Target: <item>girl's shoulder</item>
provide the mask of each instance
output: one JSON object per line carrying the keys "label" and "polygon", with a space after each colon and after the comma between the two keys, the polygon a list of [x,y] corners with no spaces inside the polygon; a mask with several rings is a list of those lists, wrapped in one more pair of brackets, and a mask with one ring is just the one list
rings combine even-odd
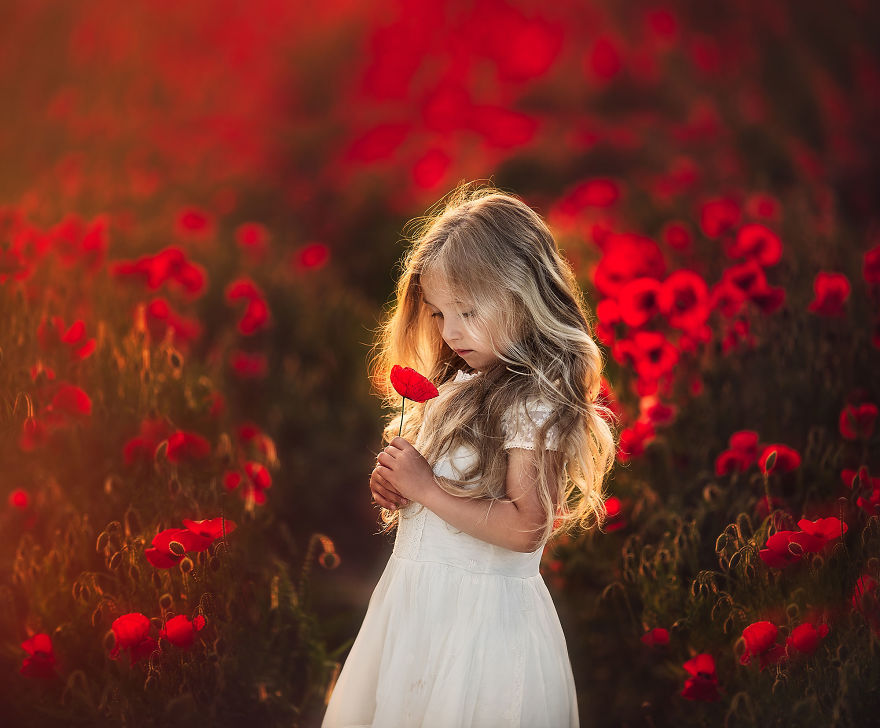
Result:
{"label": "girl's shoulder", "polygon": [[[526,400],[514,403],[502,416],[502,425],[505,435],[504,448],[516,447],[530,449],[536,449],[535,439],[539,430],[553,413],[553,406],[542,397],[534,396]],[[544,445],[548,449],[559,449],[558,429],[553,425],[547,433]]]}

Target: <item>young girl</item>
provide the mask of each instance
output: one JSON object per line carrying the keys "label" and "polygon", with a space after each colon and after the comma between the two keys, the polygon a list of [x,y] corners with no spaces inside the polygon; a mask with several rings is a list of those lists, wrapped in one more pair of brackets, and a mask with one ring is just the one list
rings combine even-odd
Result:
{"label": "young girl", "polygon": [[[395,305],[381,327],[370,375],[388,407],[399,411],[388,421],[370,486],[387,528],[397,527],[393,552],[370,600],[365,618],[331,693],[322,727],[554,728],[579,726],[575,686],[565,639],[555,607],[539,571],[543,545],[559,527],[602,525],[605,517],[602,484],[614,461],[614,414],[597,401],[603,360],[590,332],[586,307],[574,276],[542,218],[517,198],[493,188],[462,185],[428,218],[405,257]],[[399,437],[401,397],[392,389],[387,375],[394,364],[412,367],[437,384],[439,396],[420,404],[407,400]]]}

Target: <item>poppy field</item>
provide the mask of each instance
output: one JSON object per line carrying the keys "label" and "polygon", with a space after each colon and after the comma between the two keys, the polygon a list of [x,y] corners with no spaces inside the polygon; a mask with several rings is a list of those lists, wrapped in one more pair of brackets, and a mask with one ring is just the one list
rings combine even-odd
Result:
{"label": "poppy field", "polygon": [[0,650],[2,722],[8,726],[316,725],[391,548],[367,488],[385,417],[367,379],[367,354],[406,245],[406,225],[462,180],[486,180],[520,196],[546,219],[583,287],[606,363],[603,393],[621,421],[603,531],[559,533],[546,544],[541,567],[566,633],[584,726],[868,726],[880,708],[880,109],[880,9],[866,0],[707,3],[637,0],[415,2],[406,0],[332,0],[313,6],[269,0],[123,4],[86,0],[80,3],[12,2],[1,11],[0,258]]}

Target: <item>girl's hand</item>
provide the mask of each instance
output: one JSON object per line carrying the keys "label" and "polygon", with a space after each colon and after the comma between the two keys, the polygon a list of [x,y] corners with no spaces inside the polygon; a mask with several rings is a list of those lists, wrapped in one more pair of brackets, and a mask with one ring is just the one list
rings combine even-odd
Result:
{"label": "girl's hand", "polygon": [[397,436],[390,443],[378,456],[377,460],[378,464],[374,471],[384,480],[387,485],[406,499],[420,501],[424,493],[431,488],[436,487],[431,466],[419,452],[406,439]]}
{"label": "girl's hand", "polygon": [[408,505],[408,501],[399,493],[377,472],[379,467],[377,463],[376,468],[372,471],[370,479],[370,488],[372,492],[374,502],[389,510],[395,510],[401,507]]}

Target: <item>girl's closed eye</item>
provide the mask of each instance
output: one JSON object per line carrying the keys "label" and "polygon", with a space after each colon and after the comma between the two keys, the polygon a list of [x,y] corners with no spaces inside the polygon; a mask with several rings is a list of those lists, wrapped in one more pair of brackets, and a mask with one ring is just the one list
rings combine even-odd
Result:
{"label": "girl's closed eye", "polygon": [[[474,311],[460,314],[463,317],[468,318],[466,317],[471,317],[475,315]],[[435,313],[432,313],[430,317],[435,318],[439,316],[443,317],[443,314],[439,312]]]}

